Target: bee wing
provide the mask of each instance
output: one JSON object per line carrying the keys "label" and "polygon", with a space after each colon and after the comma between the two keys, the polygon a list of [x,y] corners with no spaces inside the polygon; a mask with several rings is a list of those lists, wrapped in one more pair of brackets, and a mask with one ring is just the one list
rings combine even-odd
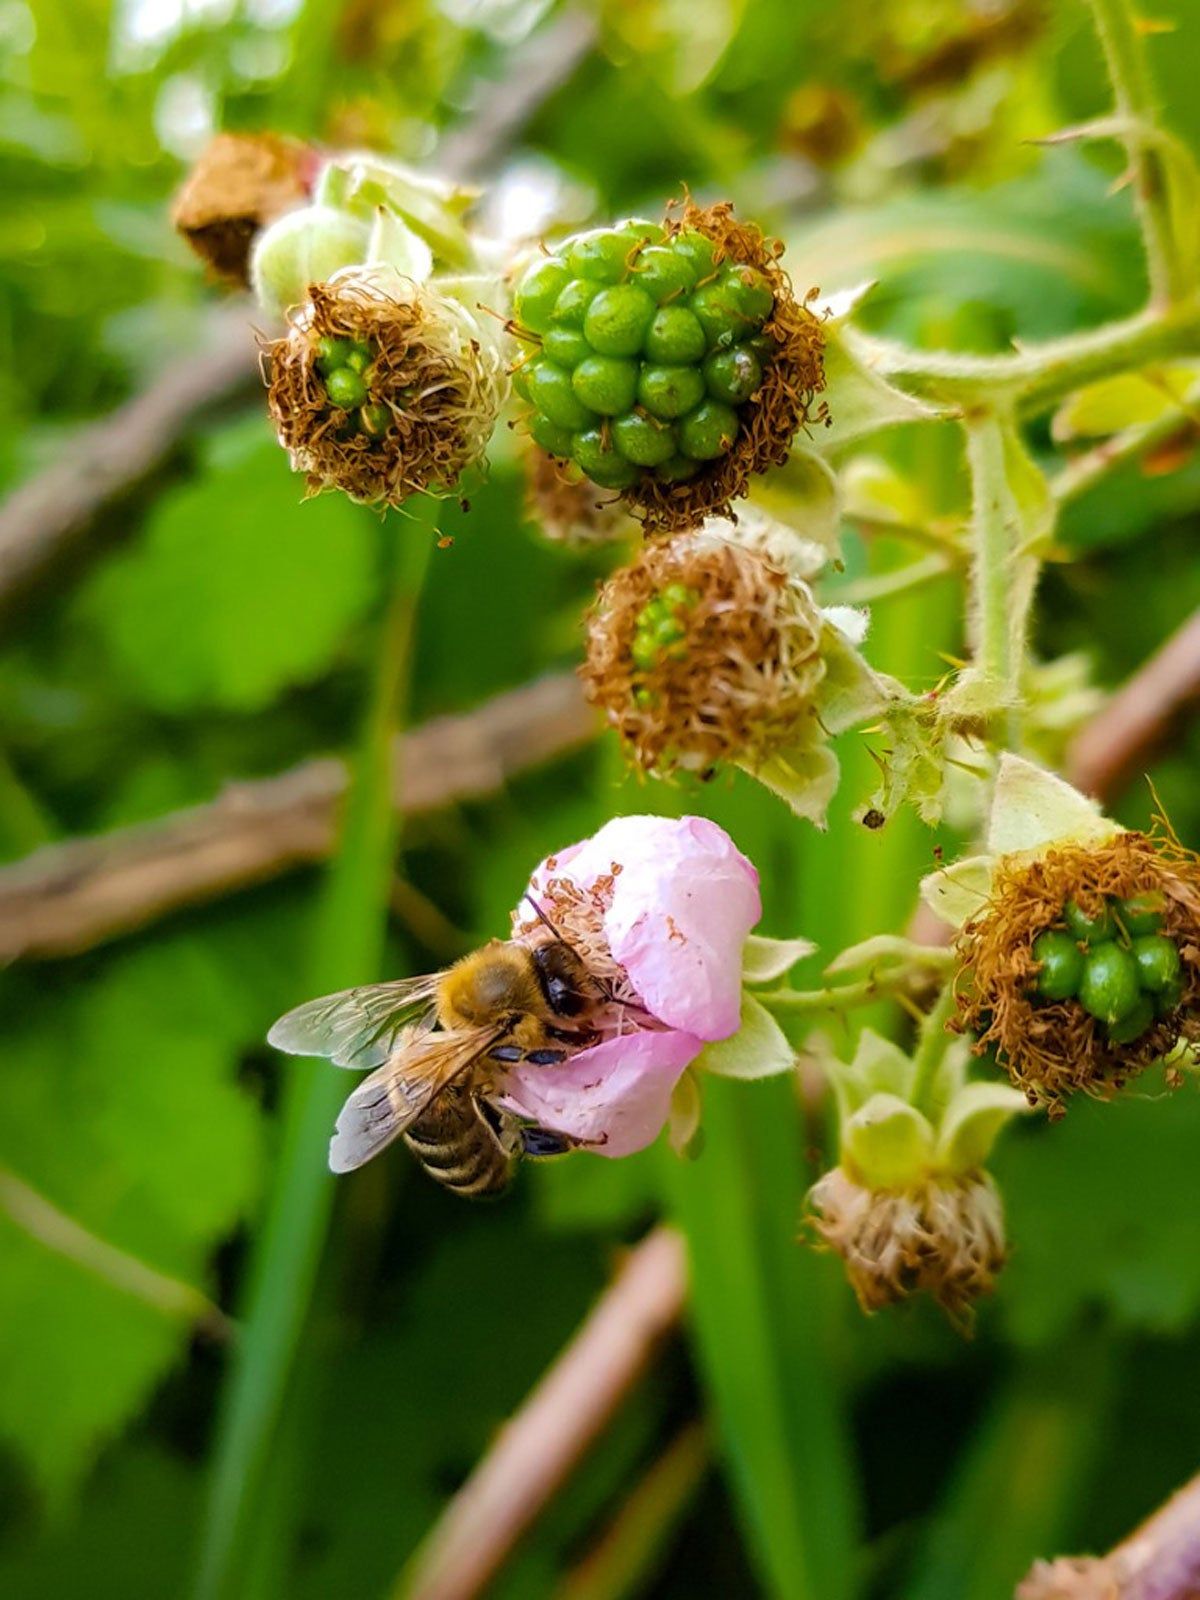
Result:
{"label": "bee wing", "polygon": [[330,1170],[340,1174],[361,1166],[412,1125],[440,1093],[472,1067],[503,1035],[496,1029],[479,1029],[431,1033],[415,1032],[384,1065],[364,1079],[348,1097],[339,1115],[329,1149]]}
{"label": "bee wing", "polygon": [[393,1054],[403,1031],[433,1006],[440,975],[435,974],[354,988],[307,1002],[282,1016],[269,1030],[268,1043],[287,1054],[328,1056],[337,1066],[358,1069],[382,1066]]}

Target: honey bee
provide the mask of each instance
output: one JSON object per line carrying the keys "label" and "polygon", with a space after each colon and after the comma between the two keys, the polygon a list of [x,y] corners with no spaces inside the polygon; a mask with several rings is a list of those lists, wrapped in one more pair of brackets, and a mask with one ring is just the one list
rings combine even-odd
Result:
{"label": "honey bee", "polygon": [[557,1064],[594,1037],[589,1020],[602,996],[577,953],[558,936],[536,947],[495,940],[442,972],[351,989],[306,1003],[284,1015],[270,1030],[268,1042],[285,1053],[326,1056],[339,1067],[375,1069],[351,1092],[338,1117],[329,1152],[330,1168],[337,1173],[353,1171],[401,1136],[429,1175],[453,1192],[468,1197],[493,1196],[507,1187],[520,1156],[557,1154],[573,1147],[569,1139],[527,1124],[496,1106],[490,1097],[504,1069],[514,1063]]}

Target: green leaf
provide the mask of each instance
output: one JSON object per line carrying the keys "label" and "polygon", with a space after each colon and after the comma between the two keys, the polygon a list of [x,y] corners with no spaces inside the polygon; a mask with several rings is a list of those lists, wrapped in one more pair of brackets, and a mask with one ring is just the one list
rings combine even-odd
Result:
{"label": "green leaf", "polygon": [[[79,618],[94,630],[123,693],[156,711],[177,713],[207,706],[249,712],[267,706],[285,689],[322,673],[369,603],[373,590],[377,524],[341,497],[325,496],[301,505],[301,485],[261,421],[251,431],[239,423],[210,443],[203,474],[160,499],[138,544],[101,568],[79,595]],[[408,528],[397,522],[392,537],[404,538]]]}
{"label": "green leaf", "polygon": [[0,1163],[98,1246],[94,1252],[60,1253],[22,1226],[19,1211],[0,1210],[0,1431],[27,1463],[46,1497],[62,1500],[82,1475],[97,1447],[137,1411],[186,1346],[191,1329],[175,1315],[131,1294],[108,1270],[105,1245],[185,1283],[204,1284],[210,1251],[246,1214],[256,1194],[261,1160],[260,1114],[252,1097],[236,1083],[237,1044],[244,1036],[243,1016],[229,969],[203,940],[182,938],[154,944],[109,963],[94,980],[28,1009],[25,1023],[12,1026],[0,1094]]}
{"label": "green leaf", "polygon": [[777,939],[751,934],[747,938],[742,955],[742,977],[744,983],[757,984],[769,982],[784,975],[799,961],[814,953],[817,946],[805,938]]}
{"label": "green leaf", "polygon": [[1064,443],[1081,438],[1104,437],[1133,426],[1143,426],[1169,414],[1182,412],[1200,376],[1200,367],[1195,363],[1173,363],[1140,372],[1122,374],[1087,386],[1069,397],[1054,416],[1051,431],[1056,442]]}
{"label": "green leaf", "polygon": [[795,1053],[786,1036],[770,1012],[749,991],[743,991],[740,1028],[728,1039],[707,1043],[693,1065],[697,1069],[723,1077],[747,1080],[763,1078],[791,1071],[794,1065]]}

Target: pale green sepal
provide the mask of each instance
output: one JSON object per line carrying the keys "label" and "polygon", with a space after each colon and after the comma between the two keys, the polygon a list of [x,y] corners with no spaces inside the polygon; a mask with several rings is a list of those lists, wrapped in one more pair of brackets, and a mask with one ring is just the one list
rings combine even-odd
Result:
{"label": "pale green sepal", "polygon": [[936,1157],[938,1168],[954,1175],[961,1175],[981,1167],[986,1161],[1001,1129],[1012,1116],[1028,1112],[1032,1109],[1023,1093],[1009,1086],[996,1083],[976,1082],[963,1086],[949,1104],[942,1120],[937,1144]]}
{"label": "pale green sepal", "polygon": [[948,956],[946,951],[913,941],[900,935],[881,934],[844,949],[824,970],[826,976],[836,976],[860,973],[874,976],[885,974],[890,978],[909,972],[917,975],[940,970],[947,966]]}
{"label": "pale green sepal", "polygon": [[1098,805],[1054,774],[1008,752],[1001,757],[993,798],[987,841],[988,852],[994,856],[1037,851],[1061,841],[1099,842],[1120,833],[1118,825],[1102,815]]}
{"label": "pale green sepal", "polygon": [[983,910],[991,894],[992,860],[988,855],[964,858],[925,877],[920,884],[921,899],[944,921],[953,927],[960,927]]}
{"label": "pale green sepal", "polygon": [[912,1106],[894,1094],[880,1093],[872,1096],[843,1126],[841,1132],[841,1162],[856,1180],[869,1189],[901,1189],[920,1183],[933,1164],[934,1134],[929,1122]]}
{"label": "pale green sepal", "polygon": [[841,493],[837,475],[825,460],[811,449],[798,445],[792,451],[783,473],[787,497],[787,521],[802,538],[820,550],[820,563],[798,574],[804,577],[812,577],[837,549],[842,512]]}
{"label": "pale green sepal", "polygon": [[730,1038],[707,1043],[693,1064],[694,1069],[711,1072],[719,1076],[744,1080],[764,1078],[791,1071],[795,1063],[795,1051],[775,1019],[757,999],[743,990],[740,1027]]}
{"label": "pale green sepal", "polygon": [[837,759],[825,744],[815,739],[808,744],[797,744],[775,753],[768,759],[756,765],[743,765],[743,770],[782,798],[796,814],[823,829],[826,825],[826,811],[837,786],[839,771]]}
{"label": "pale green sepal", "polygon": [[377,209],[371,232],[368,260],[371,264],[382,264],[390,267],[402,276],[419,283],[427,282],[433,271],[433,254],[428,244],[392,211],[382,206]]}
{"label": "pale green sepal", "polygon": [[742,955],[742,980],[748,984],[762,984],[783,976],[800,960],[816,952],[817,945],[803,938],[777,939],[751,934],[747,938]]}
{"label": "pale green sepal", "polygon": [[823,612],[825,623],[821,636],[821,653],[826,670],[815,696],[821,723],[826,733],[833,735],[878,717],[890,703],[885,680],[873,672],[856,649],[855,632],[865,637],[866,615],[853,608],[836,607]]}
{"label": "pale green sepal", "polygon": [[852,442],[897,424],[938,418],[943,413],[894,387],[875,372],[859,352],[857,340],[852,330],[832,328],[826,323],[825,364],[826,387],[823,397],[828,406],[831,423],[815,441],[823,453],[836,451]]}
{"label": "pale green sepal", "polygon": [[250,274],[253,291],[263,311],[281,317],[290,307],[301,305],[308,297],[309,285],[328,282],[338,270],[365,262],[371,236],[366,222],[328,206],[312,205],[282,215],[260,234],[251,257]]}
{"label": "pale green sepal", "polygon": [[907,1099],[911,1088],[914,1070],[913,1060],[898,1045],[866,1026],[860,1033],[853,1060],[846,1070],[847,1098],[855,1111],[875,1094],[881,1093]]}
{"label": "pale green sepal", "polygon": [[471,238],[459,218],[474,196],[440,180],[369,152],[344,158],[338,164],[344,175],[340,203],[371,218],[382,205],[404,220],[429,245],[440,263],[450,268],[469,268],[475,261]]}
{"label": "pale green sepal", "polygon": [[689,1066],[675,1084],[671,1097],[667,1125],[669,1143],[677,1156],[688,1156],[691,1152],[701,1128],[702,1100],[700,1086],[693,1068]]}

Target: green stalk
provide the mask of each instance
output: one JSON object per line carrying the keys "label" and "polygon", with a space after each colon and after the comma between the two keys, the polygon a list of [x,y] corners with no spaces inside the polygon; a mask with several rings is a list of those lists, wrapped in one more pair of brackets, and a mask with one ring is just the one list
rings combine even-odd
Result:
{"label": "green stalk", "polygon": [[938,1071],[951,1039],[946,1026],[955,1012],[955,998],[953,982],[946,982],[934,1005],[922,1020],[919,1038],[913,1057],[914,1071],[910,1100],[916,1109],[936,1121],[942,1108],[935,1106],[933,1093]]}
{"label": "green stalk", "polygon": [[[333,1185],[326,1161],[326,1142],[349,1081],[323,1063],[286,1067],[281,1141],[273,1186],[251,1265],[243,1334],[227,1385],[217,1438],[195,1590],[196,1600],[228,1600],[245,1591],[242,1553],[268,1495],[272,1459],[283,1407],[309,1305],[333,1201]],[[406,695],[414,617],[439,513],[435,502],[421,502],[408,523],[388,527],[396,552],[396,568],[383,621],[369,705],[343,823],[341,845],[330,872],[316,922],[312,966],[304,992],[326,993],[377,977],[382,959],[398,823],[393,800],[395,782],[393,737]]]}
{"label": "green stalk", "polygon": [[1143,133],[1156,130],[1159,108],[1156,103],[1142,39],[1128,0],[1088,0],[1105,57],[1119,119],[1129,125],[1125,140],[1133,182],[1133,192],[1145,250],[1152,305],[1164,306],[1181,299],[1196,288],[1196,262],[1186,259],[1175,233],[1170,205],[1169,179],[1161,150]]}
{"label": "green stalk", "polygon": [[[1027,604],[1023,602],[1016,572],[1016,549],[1019,521],[1009,490],[1003,426],[999,417],[990,412],[977,412],[963,419],[972,492],[971,535],[973,550],[972,584],[975,669],[987,691],[988,703],[1007,711],[1009,744],[1016,748],[1024,653]],[[1032,585],[1028,588],[1028,601],[1032,600]]]}
{"label": "green stalk", "polygon": [[792,1082],[786,1079],[751,1085],[710,1078],[705,1081],[704,1149],[694,1162],[665,1155],[667,1189],[673,1212],[688,1239],[691,1276],[691,1319],[702,1376],[711,1395],[721,1452],[745,1518],[751,1552],[771,1600],[848,1600],[855,1592],[856,1521],[848,1443],[824,1333],[819,1261],[797,1247],[796,1237],[806,1175]]}

